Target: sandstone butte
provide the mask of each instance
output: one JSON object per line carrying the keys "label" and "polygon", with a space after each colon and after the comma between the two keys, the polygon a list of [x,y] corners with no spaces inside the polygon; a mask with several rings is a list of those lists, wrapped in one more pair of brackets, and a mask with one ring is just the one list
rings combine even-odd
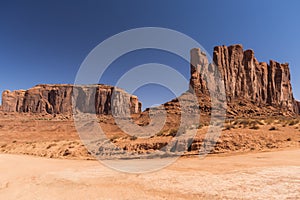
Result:
{"label": "sandstone butte", "polygon": [[[202,111],[209,112],[210,105],[209,100],[209,82],[201,74],[213,75],[217,70],[224,82],[227,105],[227,114],[231,116],[298,115],[300,112],[300,103],[294,99],[291,83],[291,77],[288,63],[282,64],[272,60],[268,63],[264,62],[258,62],[254,55],[254,50],[243,50],[243,46],[238,44],[230,46],[218,46],[214,48],[213,57],[213,63],[209,63],[208,59],[205,53],[196,48],[191,50],[191,69],[190,88],[186,93],[195,92],[199,99],[200,108]],[[130,95],[121,89],[111,86],[99,84],[98,85],[76,86],[61,84],[49,85],[45,84],[43,85],[38,85],[28,90],[4,91],[2,95],[2,104],[1,109],[6,112],[20,112],[37,113],[60,114],[70,114],[73,112],[72,105],[72,94],[75,94],[75,99],[79,104],[77,109],[82,112],[93,112],[108,115],[113,112],[118,113],[122,113],[127,112],[124,106],[130,107],[130,112],[138,114],[141,113],[141,104],[136,96]],[[170,108],[177,100],[163,104]],[[115,94],[117,98],[111,96]]]}
{"label": "sandstone butte", "polygon": [[[6,112],[20,112],[37,113],[60,114],[72,114],[73,110],[72,105],[72,101],[73,93],[77,104],[77,109],[81,112],[88,113],[107,114],[112,114],[112,106],[115,113],[119,113],[126,112],[125,106],[130,107],[130,113],[141,113],[141,104],[136,96],[127,93],[121,89],[111,86],[99,84],[95,85],[78,86],[74,87],[73,85],[65,84],[55,84],[51,85],[47,84],[41,84],[27,90],[17,90],[11,92],[7,90],[2,93],[2,110]],[[112,98],[114,94],[116,98]]]}

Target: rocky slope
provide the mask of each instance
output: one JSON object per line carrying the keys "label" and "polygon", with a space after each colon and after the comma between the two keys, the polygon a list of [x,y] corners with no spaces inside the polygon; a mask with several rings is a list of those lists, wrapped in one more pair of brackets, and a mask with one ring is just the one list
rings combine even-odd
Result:
{"label": "rocky slope", "polygon": [[106,85],[96,85],[80,86],[74,87],[71,85],[56,85],[38,85],[28,90],[4,91],[2,95],[2,110],[6,112],[22,112],[37,113],[60,114],[72,114],[72,94],[74,94],[74,102],[76,102],[76,110],[82,112],[87,112],[101,114],[111,114],[113,110],[115,113],[123,113],[127,111],[124,107],[129,105],[131,113],[141,113],[141,104],[136,96],[131,95],[122,90],[121,89]]}

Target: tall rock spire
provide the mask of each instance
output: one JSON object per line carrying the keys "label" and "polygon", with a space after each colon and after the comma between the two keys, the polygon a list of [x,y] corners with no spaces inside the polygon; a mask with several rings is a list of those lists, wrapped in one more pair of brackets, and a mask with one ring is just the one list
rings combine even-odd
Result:
{"label": "tall rock spire", "polygon": [[207,73],[204,71],[212,67],[216,66],[221,74],[224,82],[227,102],[231,103],[238,99],[241,100],[249,101],[258,106],[268,105],[281,110],[293,113],[299,113],[298,105],[294,99],[291,85],[289,65],[287,63],[281,64],[272,60],[268,64],[264,62],[258,62],[254,55],[254,50],[243,50],[243,46],[239,44],[226,47],[228,46],[218,46],[214,48],[213,59],[214,64],[209,64],[205,54],[202,53],[200,49],[191,49],[191,77],[190,82],[191,86],[196,92],[205,93],[208,83],[201,77],[201,73]]}

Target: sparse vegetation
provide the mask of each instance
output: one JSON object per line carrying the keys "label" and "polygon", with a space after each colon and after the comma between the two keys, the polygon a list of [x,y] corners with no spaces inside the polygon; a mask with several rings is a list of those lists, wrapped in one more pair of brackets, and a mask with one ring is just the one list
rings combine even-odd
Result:
{"label": "sparse vegetation", "polygon": [[176,136],[176,135],[178,131],[178,129],[171,129],[168,134],[167,136],[172,136],[172,137]]}
{"label": "sparse vegetation", "polygon": [[290,125],[288,126],[293,126],[298,124],[299,122],[299,120],[297,119],[293,119],[295,120],[291,120],[288,124]]}
{"label": "sparse vegetation", "polygon": [[53,119],[49,118],[37,118],[34,120],[45,121],[49,121]]}
{"label": "sparse vegetation", "polygon": [[105,119],[101,118],[98,120],[98,123],[105,123],[107,121]]}
{"label": "sparse vegetation", "polygon": [[198,127],[198,129],[200,129],[205,126],[203,124],[199,124]]}
{"label": "sparse vegetation", "polygon": [[157,136],[164,136],[164,131],[162,130],[155,135]]}
{"label": "sparse vegetation", "polygon": [[258,125],[254,125],[250,127],[250,129],[257,130],[260,128]]}
{"label": "sparse vegetation", "polygon": [[260,120],[256,120],[256,122],[260,125],[266,125]]}
{"label": "sparse vegetation", "polygon": [[116,135],[111,138],[110,139],[111,142],[117,142],[115,141],[121,137],[117,135]]}
{"label": "sparse vegetation", "polygon": [[46,148],[47,149],[51,149],[49,148],[53,147],[58,145],[55,143],[51,143],[53,144],[49,144]]}
{"label": "sparse vegetation", "polygon": [[235,128],[235,126],[230,124],[227,124],[224,128],[224,130],[232,130],[230,129]]}
{"label": "sparse vegetation", "polygon": [[274,126],[271,126],[269,129],[269,131],[274,131],[279,129]]}
{"label": "sparse vegetation", "polygon": [[262,120],[251,119],[237,119],[239,120],[235,120],[232,124],[235,126],[238,126],[240,128],[245,128],[249,127],[251,129],[259,129],[259,125],[264,125],[266,124],[261,121]]}
{"label": "sparse vegetation", "polygon": [[130,136],[130,140],[133,140],[131,141],[136,140],[137,140],[137,136],[133,135],[134,136]]}
{"label": "sparse vegetation", "polygon": [[271,118],[267,118],[266,120],[265,118],[265,122],[267,125],[271,125],[274,121],[275,120]]}

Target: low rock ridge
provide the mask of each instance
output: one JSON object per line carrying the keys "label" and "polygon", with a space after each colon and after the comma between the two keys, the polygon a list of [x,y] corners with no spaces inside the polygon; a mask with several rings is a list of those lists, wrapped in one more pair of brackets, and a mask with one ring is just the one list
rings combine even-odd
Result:
{"label": "low rock ridge", "polygon": [[258,109],[266,106],[270,106],[276,109],[280,112],[290,114],[299,114],[300,107],[300,103],[295,100],[292,91],[290,70],[288,62],[282,64],[272,60],[268,63],[264,62],[258,62],[254,55],[254,51],[250,49],[248,50],[244,50],[242,45],[238,44],[227,47],[228,46],[218,46],[214,48],[213,57],[213,64],[209,62],[207,56],[201,50],[196,48],[191,50],[191,73],[190,86],[200,97],[209,93],[208,85],[210,84],[205,78],[201,77],[201,73],[210,74],[215,73],[218,71],[224,82],[226,98],[229,107],[228,110],[237,106],[234,104],[248,105],[248,103],[255,105]]}
{"label": "low rock ridge", "polygon": [[101,84],[97,85],[76,86],[65,84],[57,84],[53,85],[45,84],[41,84],[27,90],[21,90],[11,91],[7,90],[2,93],[2,110],[6,112],[20,112],[37,113],[60,114],[73,114],[72,101],[73,96],[73,100],[76,104],[76,111],[87,113],[106,114],[128,114],[129,111],[132,114],[141,112],[141,104],[136,96],[127,93],[123,90],[115,87]]}

